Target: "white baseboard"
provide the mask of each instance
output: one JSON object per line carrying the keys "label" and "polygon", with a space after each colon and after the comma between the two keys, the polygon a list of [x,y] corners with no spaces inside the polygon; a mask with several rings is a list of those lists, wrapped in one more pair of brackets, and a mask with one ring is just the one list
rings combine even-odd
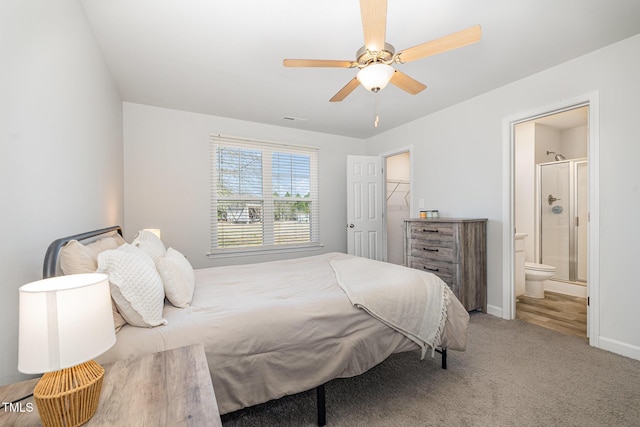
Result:
{"label": "white baseboard", "polygon": [[631,345],[627,343],[622,342],[601,336],[598,341],[598,344],[600,349],[608,351],[624,356],[637,360],[640,360],[640,347]]}
{"label": "white baseboard", "polygon": [[503,318],[503,312],[502,308],[497,306],[491,305],[487,305],[487,314],[490,314],[500,318]]}

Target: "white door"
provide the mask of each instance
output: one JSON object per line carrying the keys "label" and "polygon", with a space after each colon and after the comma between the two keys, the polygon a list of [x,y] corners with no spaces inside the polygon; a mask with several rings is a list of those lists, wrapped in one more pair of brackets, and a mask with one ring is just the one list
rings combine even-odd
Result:
{"label": "white door", "polygon": [[348,253],[354,255],[377,260],[383,260],[383,181],[382,158],[375,156],[347,156],[347,233]]}

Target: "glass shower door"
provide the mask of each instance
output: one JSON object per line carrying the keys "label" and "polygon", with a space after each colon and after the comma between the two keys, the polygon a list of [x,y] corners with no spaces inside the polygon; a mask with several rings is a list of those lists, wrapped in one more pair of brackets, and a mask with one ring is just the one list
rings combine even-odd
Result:
{"label": "glass shower door", "polygon": [[553,279],[574,282],[587,282],[587,264],[588,196],[588,162],[584,160],[576,161],[570,160],[538,165],[539,214],[540,240],[540,262],[557,268]]}
{"label": "glass shower door", "polygon": [[553,266],[557,269],[554,278],[562,280],[570,280],[571,239],[573,234],[571,224],[572,215],[570,202],[571,194],[571,178],[569,161],[539,165],[540,188],[540,263]]}

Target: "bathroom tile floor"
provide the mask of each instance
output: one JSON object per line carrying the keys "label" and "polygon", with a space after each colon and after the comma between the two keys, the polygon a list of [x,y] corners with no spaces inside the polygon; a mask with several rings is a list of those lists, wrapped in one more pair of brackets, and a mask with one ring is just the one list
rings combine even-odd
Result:
{"label": "bathroom tile floor", "polygon": [[587,338],[586,332],[587,330],[586,317],[587,309],[586,302],[586,298],[576,297],[568,295],[545,291],[545,299],[539,299],[528,297],[523,295],[518,297],[516,303],[516,318],[524,321],[530,323],[567,334]]}

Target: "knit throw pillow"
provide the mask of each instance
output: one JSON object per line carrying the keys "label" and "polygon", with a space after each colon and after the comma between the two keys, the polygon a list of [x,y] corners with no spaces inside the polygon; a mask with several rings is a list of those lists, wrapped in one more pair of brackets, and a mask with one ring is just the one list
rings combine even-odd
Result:
{"label": "knit throw pillow", "polygon": [[111,293],[120,313],[130,325],[141,327],[153,327],[169,323],[163,318],[164,296],[163,283],[155,267],[153,260],[143,251],[126,243],[117,249],[103,252],[98,256],[98,272],[106,273],[109,277]]}

